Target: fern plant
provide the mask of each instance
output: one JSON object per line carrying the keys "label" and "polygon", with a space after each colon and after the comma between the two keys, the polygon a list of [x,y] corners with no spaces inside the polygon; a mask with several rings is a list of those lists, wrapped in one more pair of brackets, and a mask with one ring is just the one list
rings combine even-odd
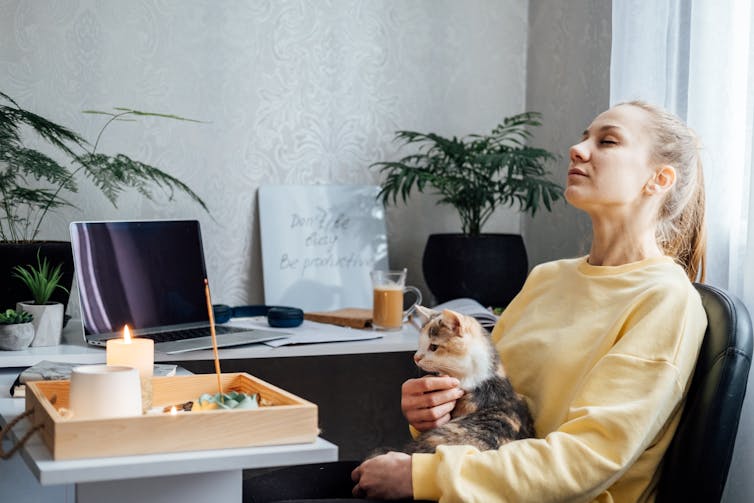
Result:
{"label": "fern plant", "polygon": [[[73,131],[22,108],[9,96],[0,91],[0,241],[22,242],[35,240],[45,218],[50,212],[65,207],[75,207],[67,196],[78,191],[77,177],[81,175],[89,178],[115,207],[120,193],[127,188],[132,188],[151,200],[155,200],[154,187],[160,187],[171,201],[176,191],[186,193],[206,211],[207,207],[201,198],[185,184],[178,179],[151,165],[134,160],[123,154],[107,155],[97,151],[101,135],[114,121],[131,120],[135,117],[150,117],[199,122],[174,115],[147,112],[126,108],[115,108],[113,112],[89,110],[83,112],[108,116],[93,145]],[[60,152],[67,162],[60,162],[47,154],[26,146],[21,135],[28,128]]]}
{"label": "fern plant", "polygon": [[526,112],[506,118],[487,135],[472,134],[465,137],[446,138],[436,134],[402,130],[396,132],[395,140],[403,146],[416,145],[419,151],[394,162],[378,162],[371,165],[385,175],[378,197],[386,204],[396,203],[399,196],[405,201],[414,189],[422,192],[430,187],[440,196],[439,203],[452,205],[457,211],[461,221],[463,235],[479,235],[483,227],[499,205],[517,206],[520,210],[534,215],[542,203],[550,211],[552,202],[563,197],[563,188],[547,178],[546,164],[555,159],[555,155],[543,149],[527,146],[532,134],[528,128],[541,126],[541,115],[535,112]]}
{"label": "fern plant", "polygon": [[62,277],[62,263],[52,268],[46,258],[41,259],[40,255],[41,249],[37,251],[37,267],[30,264],[25,267],[21,266],[14,266],[12,275],[22,281],[30,291],[35,304],[40,305],[44,305],[48,303],[54,291],[59,288],[69,294],[69,290],[60,284]]}

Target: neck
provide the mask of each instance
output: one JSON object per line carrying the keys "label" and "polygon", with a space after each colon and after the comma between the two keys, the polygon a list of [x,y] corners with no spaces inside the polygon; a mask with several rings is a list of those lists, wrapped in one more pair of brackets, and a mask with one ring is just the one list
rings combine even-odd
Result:
{"label": "neck", "polygon": [[496,374],[505,376],[502,366],[495,357],[496,350],[489,340],[485,338],[485,344],[476,346],[470,350],[468,357],[470,361],[467,367],[470,371],[464,376],[459,378],[461,388],[465,391],[470,391],[476,388],[481,384],[491,378]]}
{"label": "neck", "polygon": [[490,377],[488,376],[473,375],[471,376],[467,376],[461,379],[460,380],[460,388],[467,392],[471,391],[478,387],[482,383]]}
{"label": "neck", "polygon": [[625,220],[618,223],[610,221],[592,218],[593,239],[589,254],[589,264],[600,266],[615,266],[622,265],[664,255],[656,241],[654,225],[643,224],[640,218],[632,220]]}

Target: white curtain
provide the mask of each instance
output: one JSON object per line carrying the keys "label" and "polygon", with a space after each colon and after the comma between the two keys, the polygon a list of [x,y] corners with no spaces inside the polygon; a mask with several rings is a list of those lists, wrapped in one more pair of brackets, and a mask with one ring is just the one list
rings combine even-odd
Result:
{"label": "white curtain", "polygon": [[[752,173],[752,121],[754,78],[752,7],[749,0],[613,0],[611,76],[611,104],[633,99],[642,99],[661,105],[682,117],[699,135],[704,146],[703,155],[707,208],[708,246],[708,283],[722,287],[741,298],[754,316],[754,177]],[[751,371],[731,466],[723,497],[725,503],[754,502],[754,478],[750,475],[754,461],[754,378]]]}
{"label": "white curtain", "polygon": [[752,8],[750,0],[613,0],[611,72],[611,104],[633,99],[642,99],[663,106],[679,115],[697,132],[703,143],[703,158],[707,199],[708,248],[708,283],[725,288],[740,297],[754,314],[754,178],[752,174],[752,119],[754,82]]}

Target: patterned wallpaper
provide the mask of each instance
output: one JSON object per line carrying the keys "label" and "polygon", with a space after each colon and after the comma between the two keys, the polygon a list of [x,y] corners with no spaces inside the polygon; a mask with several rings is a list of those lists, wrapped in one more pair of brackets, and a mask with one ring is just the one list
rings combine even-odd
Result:
{"label": "patterned wallpaper", "polygon": [[[150,119],[113,124],[102,138],[100,151],[119,152],[158,166],[189,184],[209,204],[211,216],[181,195],[171,202],[152,203],[132,193],[124,194],[115,209],[85,180],[73,200],[78,208],[56,214],[43,229],[42,238],[67,239],[67,223],[83,219],[198,218],[201,223],[214,301],[232,304],[264,301],[256,189],[264,183],[378,183],[377,174],[367,168],[370,163],[398,156],[392,139],[395,129],[413,129],[455,135],[488,131],[504,117],[525,110],[528,0],[315,1],[113,0],[5,0],[0,3],[0,88],[24,107],[74,129],[93,142],[104,118],[80,113],[86,109],[106,110],[118,106],[179,115],[205,121],[199,124]],[[421,256],[428,233],[459,231],[459,221],[450,209],[438,207],[430,194],[387,210],[390,265],[409,268],[409,282],[425,289],[421,273]],[[520,217],[510,210],[500,210],[486,230],[492,232],[520,232]]]}

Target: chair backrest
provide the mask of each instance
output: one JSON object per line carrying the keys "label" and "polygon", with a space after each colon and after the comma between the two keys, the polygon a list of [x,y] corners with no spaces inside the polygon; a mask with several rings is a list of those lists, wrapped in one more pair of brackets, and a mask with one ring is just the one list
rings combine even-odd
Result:
{"label": "chair backrest", "polygon": [[736,437],[752,356],[752,325],[748,311],[740,300],[723,290],[708,285],[694,284],[700,294],[708,319],[708,326],[700,352],[679,426],[664,459],[658,489],[657,502],[693,501],[698,502],[719,502],[725,486]]}

